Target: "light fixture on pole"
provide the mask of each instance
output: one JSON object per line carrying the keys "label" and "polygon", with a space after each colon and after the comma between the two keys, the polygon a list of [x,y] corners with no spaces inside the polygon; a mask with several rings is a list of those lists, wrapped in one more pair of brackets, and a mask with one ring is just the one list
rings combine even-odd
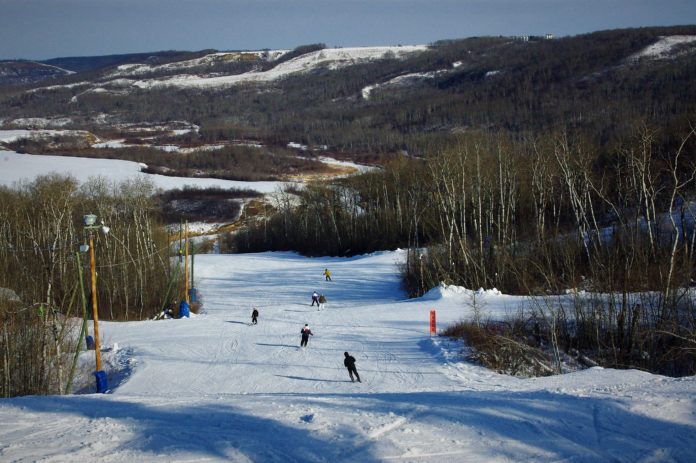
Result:
{"label": "light fixture on pole", "polygon": [[99,335],[97,297],[96,278],[96,269],[93,233],[95,229],[101,229],[104,233],[108,233],[109,229],[104,224],[96,225],[97,216],[93,214],[88,214],[83,217],[84,229],[88,236],[89,244],[80,246],[80,250],[84,252],[88,250],[90,254],[91,292],[93,318],[94,328],[93,327],[94,336],[96,370],[94,374],[96,378],[97,388],[97,393],[104,393],[108,390],[106,374],[101,368],[101,356]]}

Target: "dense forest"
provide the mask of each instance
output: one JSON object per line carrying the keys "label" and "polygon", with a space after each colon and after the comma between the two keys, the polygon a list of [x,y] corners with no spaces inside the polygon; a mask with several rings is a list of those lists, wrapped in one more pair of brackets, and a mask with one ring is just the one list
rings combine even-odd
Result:
{"label": "dense forest", "polygon": [[[696,63],[692,58],[694,43],[684,44],[671,59],[637,59],[631,57],[666,35],[696,34],[695,26],[617,30],[546,40],[536,38],[526,41],[508,37],[485,37],[435,42],[425,52],[360,63],[336,69],[321,68],[269,82],[242,84],[220,88],[120,87],[98,92],[85,91],[84,82],[91,77],[97,82],[113,70],[94,71],[56,79],[33,90],[28,87],[0,87],[0,110],[5,118],[70,116],[74,127],[98,133],[112,129],[95,121],[99,114],[108,114],[123,122],[188,121],[201,127],[198,133],[189,134],[182,139],[206,142],[236,139],[255,139],[271,146],[285,146],[290,140],[310,146],[328,146],[330,151],[370,163],[402,153],[423,157],[453,142],[457,135],[480,131],[521,134],[563,129],[577,130],[601,146],[610,146],[630,134],[635,124],[641,121],[672,129],[682,126],[695,110]],[[242,72],[255,65],[262,70],[279,63],[263,61],[251,64],[245,60],[219,64],[219,74]],[[296,49],[279,61],[321,49],[322,43]],[[395,77],[416,76],[405,84],[390,84]],[[361,92],[368,86],[374,86],[366,100]]]}

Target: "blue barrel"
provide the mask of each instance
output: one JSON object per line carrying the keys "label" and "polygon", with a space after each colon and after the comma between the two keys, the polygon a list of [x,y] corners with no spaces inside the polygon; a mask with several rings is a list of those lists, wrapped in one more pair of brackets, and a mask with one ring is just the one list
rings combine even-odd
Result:
{"label": "blue barrel", "polygon": [[106,393],[108,389],[107,378],[106,374],[105,372],[100,370],[95,372],[94,373],[96,379],[96,383],[97,393]]}
{"label": "blue barrel", "polygon": [[85,339],[86,343],[86,346],[88,350],[95,350],[95,343],[93,337],[88,335]]}
{"label": "blue barrel", "polygon": [[196,288],[190,288],[189,291],[189,298],[191,302],[197,302],[197,292]]}
{"label": "blue barrel", "polygon": [[190,316],[190,308],[188,303],[184,300],[183,299],[180,303],[179,308],[179,318],[185,318],[183,317],[189,318]]}

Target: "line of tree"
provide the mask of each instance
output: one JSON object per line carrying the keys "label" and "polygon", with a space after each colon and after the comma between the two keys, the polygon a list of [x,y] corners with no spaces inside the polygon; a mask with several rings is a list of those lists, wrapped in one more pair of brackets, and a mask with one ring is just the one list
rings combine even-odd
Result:
{"label": "line of tree", "polygon": [[[78,261],[78,248],[87,241],[82,223],[83,215],[94,213],[110,228],[109,234],[93,233],[97,267],[97,295],[100,320],[138,320],[150,317],[162,310],[179,290],[167,291],[173,271],[170,261],[169,240],[159,221],[152,185],[148,182],[136,181],[115,185],[98,178],[80,186],[73,178],[50,175],[11,188],[0,188],[0,289],[0,383],[0,395],[4,397],[31,394],[65,393],[68,384],[70,366],[77,344],[83,314]],[[80,260],[85,278],[84,285],[89,316],[91,312],[89,254],[81,254]]]}
{"label": "line of tree", "polygon": [[[581,298],[570,312],[554,303],[542,306],[545,321],[553,313],[555,336],[566,340],[567,348],[592,348],[601,357],[611,345],[611,361],[618,365],[640,365],[671,374],[696,373],[696,309],[687,292],[694,276],[696,223],[696,131],[691,126],[680,137],[644,127],[611,151],[604,151],[583,138],[562,131],[552,136],[517,139],[504,135],[463,136],[459,143],[423,161],[403,159],[381,170],[331,184],[319,184],[279,197],[270,218],[249,223],[247,230],[227,238],[229,248],[240,252],[290,248],[311,255],[351,255],[380,249],[408,247],[408,257],[402,272],[404,285],[410,296],[418,296],[443,282],[473,288],[498,288],[508,293],[547,296],[576,288],[611,294],[609,300]],[[685,360],[670,366],[658,357],[679,351]],[[635,293],[646,294],[637,310]]]}
{"label": "line of tree", "polygon": [[266,148],[229,145],[213,150],[201,150],[185,153],[174,153],[148,146],[129,146],[121,148],[92,148],[84,136],[69,135],[64,137],[56,136],[51,140],[24,138],[8,143],[8,147],[20,153],[126,160],[146,164],[140,170],[145,173],[183,177],[203,177],[245,181],[274,181],[286,179],[288,176],[306,173],[316,173],[329,172],[331,168],[314,158],[310,152],[307,156],[298,156],[297,151],[281,147]]}

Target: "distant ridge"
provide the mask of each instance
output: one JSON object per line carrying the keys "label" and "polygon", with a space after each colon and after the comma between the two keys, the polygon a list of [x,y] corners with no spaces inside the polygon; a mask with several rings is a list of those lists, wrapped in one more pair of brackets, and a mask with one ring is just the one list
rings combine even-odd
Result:
{"label": "distant ridge", "polygon": [[217,50],[207,49],[199,51],[164,51],[141,53],[121,54],[98,56],[72,57],[60,57],[38,62],[60,67],[71,71],[78,72],[93,71],[124,64],[140,63],[147,62],[147,63],[160,64],[182,60],[192,59],[212,53]]}

